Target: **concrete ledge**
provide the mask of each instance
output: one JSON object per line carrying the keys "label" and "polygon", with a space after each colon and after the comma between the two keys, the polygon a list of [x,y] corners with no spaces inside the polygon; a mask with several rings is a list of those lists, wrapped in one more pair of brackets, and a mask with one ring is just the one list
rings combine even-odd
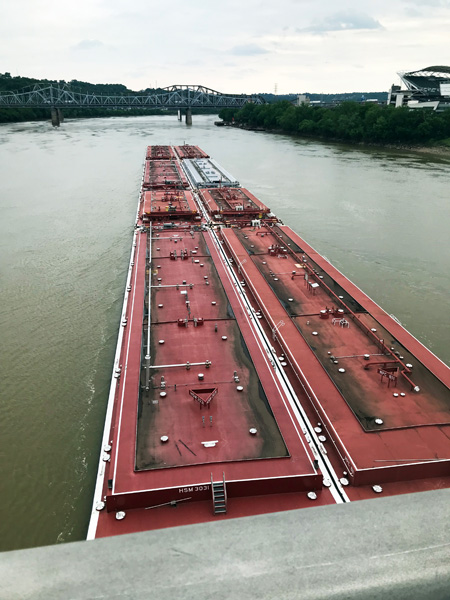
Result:
{"label": "concrete ledge", "polygon": [[108,599],[158,600],[209,599],[307,600],[368,599],[448,599],[450,595],[450,489],[322,507],[203,524],[76,543],[3,553],[0,562],[0,596],[1,600]]}

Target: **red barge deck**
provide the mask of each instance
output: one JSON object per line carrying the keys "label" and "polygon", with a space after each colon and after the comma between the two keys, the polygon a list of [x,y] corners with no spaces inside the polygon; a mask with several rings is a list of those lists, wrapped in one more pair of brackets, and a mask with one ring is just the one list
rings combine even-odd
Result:
{"label": "red barge deck", "polygon": [[183,160],[208,156],[200,148],[186,146],[151,146],[147,150],[110,393],[98,475],[88,538],[324,504],[343,503],[363,498],[450,487],[450,369],[288,227],[278,222],[267,207],[248,191],[238,186],[198,190],[190,185],[183,168]]}

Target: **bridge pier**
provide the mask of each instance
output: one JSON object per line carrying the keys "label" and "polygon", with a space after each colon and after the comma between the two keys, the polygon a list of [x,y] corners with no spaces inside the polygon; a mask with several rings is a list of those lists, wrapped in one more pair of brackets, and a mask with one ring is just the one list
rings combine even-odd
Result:
{"label": "bridge pier", "polygon": [[186,120],[186,125],[192,125],[192,112],[191,108],[186,108],[186,115],[185,122]]}
{"label": "bridge pier", "polygon": [[62,110],[63,109],[52,107],[51,110],[51,120],[53,127],[59,127],[60,125],[64,120],[64,116]]}
{"label": "bridge pier", "polygon": [[182,121],[182,113],[181,109],[178,109],[178,117],[177,117],[179,121]]}
{"label": "bridge pier", "polygon": [[53,127],[59,127],[60,125],[60,110],[56,108],[52,107],[51,110],[51,122]]}

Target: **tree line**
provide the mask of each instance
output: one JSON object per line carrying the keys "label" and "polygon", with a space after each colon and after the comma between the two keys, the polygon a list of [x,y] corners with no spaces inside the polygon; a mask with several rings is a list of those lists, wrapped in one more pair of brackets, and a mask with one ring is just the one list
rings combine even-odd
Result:
{"label": "tree line", "polygon": [[271,130],[300,135],[353,142],[388,144],[408,144],[412,145],[445,142],[450,146],[450,109],[439,113],[426,109],[396,108],[392,106],[383,106],[371,103],[344,102],[334,107],[329,108],[307,105],[295,106],[286,101],[271,104],[257,105],[248,103],[241,109],[222,109],[218,116],[225,122],[233,122],[244,127]]}
{"label": "tree line", "polygon": [[[149,88],[136,92],[121,84],[97,84],[76,80],[69,81],[57,80],[37,79],[19,76],[13,78],[10,73],[0,73],[0,92],[4,93],[13,92],[30,91],[35,84],[44,85],[67,86],[74,92],[87,94],[102,95],[132,95],[162,92],[162,88]],[[92,118],[122,116],[173,115],[177,114],[177,109],[141,108],[109,108],[97,107],[91,108],[66,106],[63,111],[66,118]],[[25,108],[0,108],[0,123],[29,121],[50,119],[50,109],[29,107]],[[216,114],[216,110],[198,108],[194,110],[194,114]]]}

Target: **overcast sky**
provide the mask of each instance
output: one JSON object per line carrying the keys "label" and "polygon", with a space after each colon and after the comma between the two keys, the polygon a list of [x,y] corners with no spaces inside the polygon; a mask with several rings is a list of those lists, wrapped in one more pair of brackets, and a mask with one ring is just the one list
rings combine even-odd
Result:
{"label": "overcast sky", "polygon": [[127,0],[6,0],[2,5],[0,27],[0,72],[42,78],[125,84],[133,90],[176,84],[200,84],[226,93],[274,92],[276,86],[278,93],[374,91],[383,91],[399,81],[396,71],[450,64],[450,0],[320,0]]}

